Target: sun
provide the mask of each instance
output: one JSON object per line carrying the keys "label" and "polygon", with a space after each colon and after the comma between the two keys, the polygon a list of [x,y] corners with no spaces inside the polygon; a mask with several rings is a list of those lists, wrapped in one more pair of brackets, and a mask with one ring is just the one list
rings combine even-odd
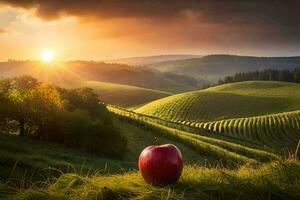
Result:
{"label": "sun", "polygon": [[54,61],[55,57],[55,54],[53,50],[48,49],[43,51],[42,50],[40,57],[42,61],[46,63],[50,63]]}

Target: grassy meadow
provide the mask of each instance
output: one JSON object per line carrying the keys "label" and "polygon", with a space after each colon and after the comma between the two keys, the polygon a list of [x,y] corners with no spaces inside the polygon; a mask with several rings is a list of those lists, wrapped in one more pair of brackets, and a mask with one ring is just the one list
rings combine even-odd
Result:
{"label": "grassy meadow", "polygon": [[203,156],[198,154],[188,146],[180,143],[171,138],[158,135],[154,132],[146,130],[115,118],[115,122],[122,135],[128,139],[128,148],[125,155],[122,159],[112,159],[109,157],[98,157],[92,154],[85,153],[71,148],[67,148],[62,145],[46,142],[38,141],[28,138],[21,138],[15,135],[0,135],[1,138],[0,143],[2,148],[0,149],[1,161],[0,172],[2,181],[11,176],[20,179],[24,174],[29,178],[31,177],[35,179],[41,178],[40,173],[44,171],[48,173],[47,169],[49,167],[63,172],[80,172],[84,174],[91,173],[99,170],[101,171],[106,170],[110,173],[119,173],[123,170],[137,169],[137,160],[140,153],[146,146],[163,144],[168,143],[172,143],[178,146],[185,155],[184,160],[185,163],[193,164],[197,163],[204,164],[204,160],[209,160],[210,158],[212,163],[216,160],[212,158]]}
{"label": "grassy meadow", "polygon": [[249,81],[251,82],[234,83],[217,86],[202,90],[194,91],[171,96],[151,102],[135,110],[138,113],[144,114],[172,121],[179,121],[202,122],[226,119],[246,117],[257,116],[297,110],[300,108],[300,92],[299,94],[300,88],[299,84],[292,83],[265,81]]}
{"label": "grassy meadow", "polygon": [[[1,177],[6,174],[10,175],[0,183],[0,198],[7,199],[221,199],[251,199],[255,198],[268,199],[296,199],[300,197],[299,189],[299,161],[291,157],[289,159],[277,158],[273,161],[253,164],[250,160],[243,164],[237,164],[233,167],[225,167],[214,154],[203,155],[189,144],[168,136],[167,134],[163,135],[144,126],[137,126],[131,123],[115,118],[114,120],[121,130],[122,135],[126,136],[129,142],[126,156],[122,159],[101,158],[59,145],[46,142],[40,142],[30,139],[7,135],[1,136],[1,157],[6,159],[1,164]],[[136,161],[140,152],[146,145],[172,143],[181,149],[185,165],[183,173],[178,183],[162,187],[147,185],[139,174]],[[251,154],[251,148],[241,145],[234,146],[232,142],[218,144],[224,146],[229,145],[249,155]],[[252,149],[257,154],[271,157],[275,155],[264,150],[257,150],[264,147],[256,147],[259,149]],[[216,146],[219,140],[207,137],[206,140],[212,139]]]}
{"label": "grassy meadow", "polygon": [[[0,116],[2,127],[0,137],[0,199],[15,199],[20,200],[43,199],[49,200],[56,199],[207,199],[300,199],[299,128],[300,89],[299,84],[267,81],[255,81],[227,84],[200,90],[173,95],[169,93],[151,89],[94,81],[85,82],[82,86],[87,86],[95,89],[65,89],[39,83],[28,77],[13,79],[6,79],[1,82],[1,92],[0,100],[10,107],[2,106]],[[183,174],[177,183],[159,187],[146,184],[138,170],[137,162],[140,152],[148,145],[175,144],[182,152],[184,165]],[[102,94],[108,98],[108,93],[116,95],[110,97],[121,104],[107,105],[96,101]],[[161,98],[147,103],[152,98]],[[15,114],[10,115],[15,108]]]}
{"label": "grassy meadow", "polygon": [[120,106],[125,107],[137,105],[142,104],[165,97],[172,95],[172,93],[158,90],[142,88],[140,87],[133,86],[122,84],[110,83],[95,81],[84,81],[79,83],[77,87],[88,87],[93,89],[94,91],[104,103]]}
{"label": "grassy meadow", "polygon": [[237,170],[230,170],[218,167],[214,168],[208,167],[191,166],[187,165],[184,169],[182,176],[178,183],[164,187],[156,187],[146,184],[137,171],[135,171],[112,175],[108,174],[101,175],[97,174],[92,174],[88,176],[84,176],[72,173],[70,174],[64,174],[52,182],[45,182],[42,188],[37,189],[33,186],[25,190],[23,189],[17,191],[6,184],[0,184],[1,195],[7,195],[6,197],[13,199],[57,199],[61,200],[68,199],[179,199],[262,199],[298,199],[300,195],[299,192],[299,163],[292,160],[273,162],[267,165],[263,165],[257,168],[243,167]]}

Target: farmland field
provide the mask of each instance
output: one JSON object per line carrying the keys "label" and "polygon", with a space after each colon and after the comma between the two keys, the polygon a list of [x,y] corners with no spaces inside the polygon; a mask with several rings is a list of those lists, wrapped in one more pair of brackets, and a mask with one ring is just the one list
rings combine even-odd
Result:
{"label": "farmland field", "polygon": [[257,81],[250,81],[248,82],[234,83],[213,87],[203,90],[176,95],[152,102],[136,109],[134,111],[138,113],[193,127],[207,130],[212,132],[225,134],[234,137],[245,138],[262,142],[268,145],[280,147],[284,148],[288,144],[295,146],[300,138],[299,132],[300,128],[300,117],[299,113],[300,105],[300,85],[292,83]]}
{"label": "farmland field", "polygon": [[172,95],[172,93],[151,89],[149,89],[133,86],[121,84],[110,83],[95,81],[83,81],[78,84],[78,87],[87,87],[92,88],[99,97],[104,103],[120,106],[124,107],[129,106],[135,105],[142,104],[158,99]]}
{"label": "farmland field", "polygon": [[300,109],[300,86],[297,84],[291,83],[264,81],[255,81],[249,82],[228,84],[197,91],[183,93],[154,101],[135,110],[138,113],[145,114],[167,120],[175,121],[203,122],[235,118],[248,117],[272,114]]}
{"label": "farmland field", "polygon": [[[111,116],[114,127],[126,143],[126,149],[122,149],[121,156],[116,157],[97,155],[81,150],[64,145],[43,141],[38,141],[36,137],[19,137],[18,132],[6,133],[4,129],[0,137],[0,178],[0,199],[100,199],[196,199],[204,197],[211,199],[234,199],[242,197],[246,199],[254,199],[253,193],[264,199],[270,196],[277,198],[285,197],[293,199],[297,199],[300,195],[298,191],[299,161],[298,148],[300,116],[299,111],[287,111],[297,109],[299,96],[298,92],[290,93],[285,92],[280,89],[294,91],[298,90],[298,85],[294,84],[274,82],[245,82],[238,84],[231,84],[210,88],[205,90],[179,94],[157,100],[143,106],[134,106],[129,109],[109,105],[105,107],[109,113],[103,112],[105,118]],[[137,161],[140,153],[146,146],[164,144],[168,143],[176,145],[182,152],[184,164],[183,173],[178,183],[162,187],[147,185],[139,174],[137,165]],[[98,97],[89,90],[70,90],[70,93],[62,93],[64,98],[68,98],[69,109],[76,105],[87,111],[73,112],[74,115],[64,115],[69,120],[84,120],[73,123],[72,128],[84,130],[84,134],[72,137],[81,137],[83,141],[92,136],[89,132],[95,129],[87,129],[98,121],[89,124],[86,120],[101,119],[101,113],[94,113],[94,109],[105,108],[92,100]],[[125,90],[137,90],[137,88],[97,82],[89,82],[86,86],[95,86],[123,94]],[[167,112],[167,114],[151,116],[137,111],[147,108],[152,104],[159,106],[149,107],[157,113]],[[227,107],[219,107],[212,112],[208,110],[218,103],[230,99],[236,102],[229,102]],[[172,116],[176,114],[179,120],[173,120],[162,116]],[[224,113],[228,113],[228,117],[221,120],[217,120]],[[202,117],[210,117],[211,121],[197,120]],[[141,89],[142,94],[157,91]],[[87,105],[80,103],[80,98],[90,103]],[[252,103],[251,107],[242,107],[246,102]],[[258,106],[260,102],[265,102],[264,108]],[[171,108],[173,98],[178,100]],[[206,114],[200,113],[199,108],[205,110]],[[235,106],[240,106],[241,110],[234,110]],[[241,115],[250,117],[231,118]],[[206,107],[198,105],[200,100]],[[13,127],[13,121],[7,121]],[[232,95],[240,97],[235,100]],[[98,93],[99,97],[105,90]],[[91,118],[86,115],[89,111]],[[222,94],[222,98],[215,97]],[[188,121],[194,117],[195,121]],[[290,181],[283,181],[286,177]],[[173,108],[176,112],[172,113]]]}

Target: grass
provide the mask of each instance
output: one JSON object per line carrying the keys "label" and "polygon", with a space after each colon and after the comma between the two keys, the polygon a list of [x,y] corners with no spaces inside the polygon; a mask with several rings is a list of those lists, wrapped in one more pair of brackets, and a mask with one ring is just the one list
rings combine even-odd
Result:
{"label": "grass", "polygon": [[146,147],[152,145],[157,145],[171,143],[176,145],[181,151],[184,156],[183,157],[185,163],[190,164],[205,165],[206,162],[215,163],[216,161],[213,157],[202,155],[197,152],[187,145],[177,141],[173,138],[168,137],[168,135],[161,135],[159,132],[151,130],[146,130],[133,124],[116,119],[116,124],[121,130],[123,134],[127,139],[128,143],[128,151],[124,160],[134,163],[136,165],[140,152]]}
{"label": "grass", "polygon": [[137,171],[127,172],[122,174],[112,175],[101,175],[97,174],[88,176],[83,176],[76,174],[64,174],[59,178],[53,182],[45,182],[44,186],[37,188],[33,186],[28,189],[15,190],[7,184],[0,184],[0,195],[4,198],[24,200],[27,199],[41,199],[50,200],[55,199],[59,200],[76,199],[88,200],[95,199],[131,199],[135,200],[158,199],[244,199],[300,199],[300,183],[299,181],[300,173],[299,169],[300,165],[299,161],[291,160],[285,161],[279,161],[257,167],[244,166],[234,170],[230,170],[220,167],[211,167],[185,166],[181,177],[178,183],[172,185],[161,187],[156,187],[146,184]]}
{"label": "grass", "polygon": [[[172,104],[173,107],[155,107],[156,113],[163,112],[170,116],[179,116],[183,117],[171,126],[171,122],[161,119],[110,106],[109,111],[115,114],[114,122],[128,142],[128,147],[123,159],[117,159],[98,157],[56,144],[10,135],[0,135],[0,199],[31,200],[39,199],[54,200],[81,199],[85,200],[98,199],[131,199],[135,200],[158,199],[252,199],[300,199],[300,163],[298,159],[299,143],[295,155],[289,159],[284,159],[276,149],[271,150],[265,147],[263,143],[250,141],[253,131],[258,131],[254,135],[265,140],[280,140],[284,143],[288,142],[293,136],[297,137],[300,123],[297,111],[278,114],[217,120],[203,123],[199,122],[189,121],[189,117],[203,116],[194,106],[200,102],[197,96],[213,95],[217,94],[242,96],[255,99],[283,99],[284,105],[275,109],[291,109],[296,106],[300,96],[297,91],[292,94],[285,92],[291,87],[287,84],[275,82],[248,82],[241,85],[235,84],[212,88],[204,91],[187,93],[182,94],[184,98]],[[166,186],[156,187],[146,184],[137,170],[137,162],[139,154],[146,146],[163,144],[172,143],[179,147],[182,153],[184,161],[184,171],[178,183]],[[228,109],[229,116],[238,111],[225,106],[209,112],[215,112],[219,109],[219,114]],[[248,107],[241,107],[242,111],[251,116],[254,112]],[[206,101],[206,106],[226,99],[216,99],[215,95],[212,102]],[[184,126],[200,130],[193,132],[184,130]],[[158,101],[166,102],[166,99],[181,96],[175,95]],[[276,131],[283,133],[280,137],[276,137]],[[276,101],[267,103],[277,106]],[[291,90],[297,89],[297,85],[293,85]],[[137,107],[137,110],[150,105]],[[265,111],[271,108],[266,106]],[[280,87],[285,88],[282,92]],[[176,114],[176,109],[180,109]]]}
{"label": "grass", "polygon": [[[284,159],[256,144],[250,144],[246,141],[234,139],[216,135],[209,136],[182,131],[156,123],[152,118],[145,120],[147,117],[132,113],[123,109],[114,108],[116,114],[117,110],[130,116],[125,116],[120,119],[114,118],[116,124],[128,141],[128,150],[125,154],[123,160],[116,160],[109,158],[100,158],[64,147],[60,145],[7,135],[0,135],[0,155],[1,159],[0,172],[1,178],[5,174],[10,175],[4,180],[0,181],[0,199],[27,200],[39,199],[56,200],[80,199],[84,200],[101,199],[130,199],[134,200],[161,199],[187,200],[194,199],[243,199],[247,200],[258,199],[300,199],[300,163],[296,158]],[[166,186],[156,187],[146,184],[137,170],[137,160],[141,150],[148,145],[172,143],[179,147],[182,152],[185,164],[182,176],[176,184]],[[235,162],[235,168],[225,166],[218,159]],[[37,179],[32,179],[31,170],[35,170],[41,177]],[[53,177],[52,171],[58,172]],[[48,169],[49,165],[56,169]]]}
{"label": "grass", "polygon": [[183,131],[160,124],[160,120],[156,120],[150,117],[145,116],[132,112],[112,107],[108,107],[110,111],[121,117],[121,119],[127,120],[131,120],[132,123],[139,125],[143,127],[151,130],[155,132],[161,136],[172,138],[175,140],[192,148],[196,151],[201,155],[205,155],[210,156],[218,160],[228,161],[240,163],[248,163],[267,162],[274,159],[278,159],[278,156],[266,149],[261,146],[260,147],[252,145],[249,145],[241,139],[239,141],[226,138],[222,136],[215,136],[213,137],[198,133],[198,134]]}
{"label": "grass", "polygon": [[219,92],[221,92],[233,94],[244,95],[256,96],[265,97],[283,97],[300,98],[300,91],[299,89],[300,87],[298,83],[281,82],[277,81],[244,81],[246,82],[241,82],[235,83],[225,84],[214,87],[208,88],[204,91]]}
{"label": "grass", "polygon": [[299,133],[300,125],[300,111],[295,111],[291,112],[285,112],[277,114],[260,116],[245,118],[237,118],[218,121],[211,122],[195,123],[191,126],[200,127],[205,127],[209,130],[216,132],[224,133],[230,135],[238,137],[242,137],[250,139],[258,140],[275,147],[279,147],[286,146],[287,143],[291,144],[291,146],[295,146],[300,139]]}
{"label": "grass", "polygon": [[127,138],[128,144],[128,150],[124,153],[124,158],[120,160],[109,158],[102,158],[85,153],[56,144],[10,135],[0,135],[0,180],[4,180],[11,177],[19,179],[24,176],[33,180],[43,179],[46,174],[49,173],[49,167],[65,172],[77,172],[85,174],[97,171],[112,173],[119,173],[125,170],[137,169],[137,162],[140,152],[147,146],[156,144],[156,145],[168,143],[172,143],[176,145],[181,149],[185,163],[203,165],[209,160],[213,161],[214,159],[206,156],[200,155],[188,146],[173,140],[167,137],[160,137],[154,132],[145,130],[128,123],[115,119],[115,123],[120,129],[122,134]]}
{"label": "grass", "polygon": [[189,92],[164,98],[144,105],[133,110],[137,113],[176,123],[211,132],[220,133],[234,137],[241,138],[245,138],[249,140],[259,141],[265,144],[279,149],[286,148],[286,144],[290,144],[293,148],[299,140],[300,119],[299,115],[300,105],[300,84],[271,81],[247,81],[238,83],[226,84],[206,89],[193,92]]}
{"label": "grass", "polygon": [[13,177],[18,179],[21,177],[25,176],[30,179],[31,177],[36,180],[41,179],[48,173],[48,168],[51,167],[66,172],[70,172],[81,171],[86,173],[95,171],[99,169],[104,169],[108,164],[111,171],[116,171],[122,168],[122,164],[127,166],[131,164],[107,158],[101,158],[72,149],[66,148],[61,145],[34,140],[29,138],[21,138],[17,136],[4,135],[0,135],[0,147],[1,145],[0,154],[0,176],[2,180]]}
{"label": "grass", "polygon": [[250,117],[271,114],[296,110],[300,108],[300,84],[296,84],[280,82],[258,81],[253,81],[251,82],[237,83],[214,87],[204,90],[184,93],[168,97],[151,102],[134,110],[138,113],[154,116],[165,120],[174,121],[204,122],[211,121],[235,118]]}
{"label": "grass", "polygon": [[84,81],[79,83],[78,87],[88,87],[92,88],[102,101],[108,104],[110,104],[124,107],[142,104],[165,97],[172,95],[172,93],[158,90],[150,89],[139,87],[122,84],[111,83],[95,81]]}

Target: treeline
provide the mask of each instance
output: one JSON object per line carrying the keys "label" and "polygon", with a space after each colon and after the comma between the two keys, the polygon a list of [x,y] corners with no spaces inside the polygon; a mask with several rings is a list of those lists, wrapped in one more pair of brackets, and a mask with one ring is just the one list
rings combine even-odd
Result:
{"label": "treeline", "polygon": [[30,136],[43,140],[55,142],[64,144],[68,146],[76,148],[99,155],[121,156],[122,152],[126,149],[126,140],[114,125],[110,115],[105,105],[98,100],[97,96],[93,93],[92,89],[86,88],[75,89],[69,90],[42,83],[35,79],[29,76],[21,76],[21,77],[6,79],[0,79],[0,133],[5,133],[16,134],[22,136]]}
{"label": "treeline", "polygon": [[280,81],[293,82],[300,83],[300,68],[297,68],[293,70],[283,70],[269,69],[261,71],[248,72],[244,72],[236,73],[236,74],[232,76],[228,76],[224,79],[223,80],[219,80],[218,84],[231,83],[244,81],[259,80],[265,80]]}

